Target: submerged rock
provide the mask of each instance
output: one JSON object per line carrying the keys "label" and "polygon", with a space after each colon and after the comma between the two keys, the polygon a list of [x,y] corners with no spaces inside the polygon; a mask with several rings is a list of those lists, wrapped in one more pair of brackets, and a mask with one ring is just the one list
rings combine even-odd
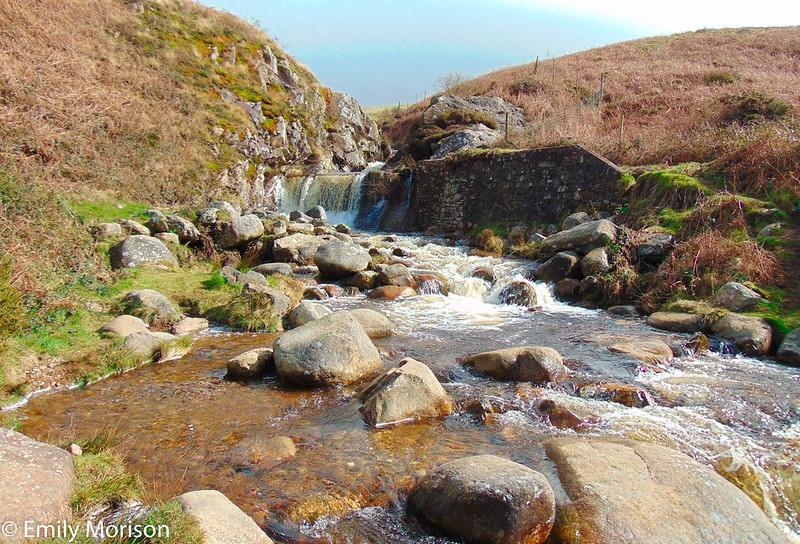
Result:
{"label": "submerged rock", "polygon": [[757,293],[748,287],[738,282],[728,282],[721,287],[716,294],[713,301],[715,305],[729,310],[735,312],[749,311],[764,299]]}
{"label": "submerged rock", "polygon": [[381,356],[356,318],[348,312],[335,312],[285,333],[273,343],[274,357],[277,371],[281,378],[291,383],[314,386],[352,383],[379,369],[381,365]]}
{"label": "submerged rock", "polygon": [[761,318],[746,316],[730,313],[714,322],[711,326],[711,332],[735,343],[738,348],[748,355],[763,355],[769,352],[772,342],[772,329],[768,322]]}
{"label": "submerged rock", "polygon": [[581,386],[578,392],[579,396],[583,398],[612,402],[631,407],[641,408],[647,406],[656,405],[649,393],[644,389],[635,385],[620,383],[597,383]]}
{"label": "submerged rock", "polygon": [[701,317],[695,314],[671,312],[657,312],[650,315],[647,320],[648,325],[655,328],[675,332],[682,332],[691,333],[700,332],[705,328]]}
{"label": "submerged rock", "polygon": [[665,342],[658,340],[631,340],[633,341],[615,343],[607,348],[611,351],[617,353],[622,353],[649,364],[668,364],[672,362],[673,358],[673,353],[671,348]]}
{"label": "submerged rock", "polygon": [[567,429],[576,430],[588,423],[588,420],[579,417],[570,410],[551,399],[545,399],[539,403],[538,408],[539,412],[547,418],[548,423],[557,428],[562,430]]}
{"label": "submerged rock", "polygon": [[170,267],[178,266],[178,260],[163,242],[153,237],[141,235],[131,235],[112,247],[109,251],[112,268],[116,269],[137,267],[145,265],[160,265]]}
{"label": "submerged rock", "polygon": [[229,360],[227,364],[227,372],[225,377],[229,379],[252,379],[262,377],[270,371],[274,370],[273,349],[269,348],[257,348],[243,353]]}
{"label": "submerged rock", "polygon": [[449,415],[452,411],[452,401],[432,372],[425,364],[407,357],[395,367],[387,371],[372,382],[359,394],[364,404],[360,410],[365,420],[369,425],[382,426],[412,420],[416,420]]}
{"label": "submerged rock", "polygon": [[333,240],[320,245],[315,256],[315,263],[324,277],[336,279],[346,278],[366,269],[371,261],[368,251],[357,244],[349,243]]}
{"label": "submerged rock", "polygon": [[202,541],[206,544],[273,544],[272,540],[263,532],[256,522],[241,510],[224,495],[217,490],[201,490],[186,493],[176,498],[185,513],[189,515],[197,524],[204,537]]}
{"label": "submerged rock", "polygon": [[544,476],[528,467],[494,455],[479,455],[459,459],[440,465],[420,481],[408,498],[408,512],[451,537],[470,543],[509,544],[541,544],[547,540],[555,519],[555,494]]}
{"label": "submerged rock", "polygon": [[552,348],[535,346],[509,348],[465,356],[460,362],[496,379],[529,382],[540,384],[561,381],[566,375],[566,371],[559,353]]}
{"label": "submerged rock", "polygon": [[494,284],[496,277],[494,272],[492,268],[487,266],[479,266],[474,269],[470,272],[470,276],[478,278],[483,280],[491,284]]}
{"label": "submerged rock", "polygon": [[[75,475],[71,456],[67,451],[51,445],[36,441],[12,430],[0,428],[0,519],[2,523],[10,524],[21,529],[26,522],[37,525],[54,524],[70,518],[72,514],[70,504],[75,485]],[[4,531],[0,536],[0,541],[9,542],[22,541],[22,532],[15,535]]]}
{"label": "submerged rock", "polygon": [[566,544],[576,544],[588,542],[646,542],[650,544],[672,544],[678,542],[699,542],[735,544],[756,543],[775,544],[787,542],[782,534],[750,499],[732,484],[710,469],[679,452],[653,444],[623,440],[569,437],[552,440],[545,444],[547,455],[555,463],[561,483],[569,501],[559,505],[559,514],[553,533],[557,540]]}

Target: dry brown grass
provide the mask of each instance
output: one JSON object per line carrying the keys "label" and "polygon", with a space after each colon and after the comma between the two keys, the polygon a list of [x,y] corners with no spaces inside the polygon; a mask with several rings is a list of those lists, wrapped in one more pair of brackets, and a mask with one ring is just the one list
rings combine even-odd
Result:
{"label": "dry brown grass", "polygon": [[[524,132],[512,136],[513,143],[521,147],[546,145],[569,140],[579,142],[600,152],[620,164],[672,164],[691,161],[707,162],[722,158],[726,170],[739,178],[740,190],[762,177],[800,193],[797,153],[798,140],[796,131],[800,100],[797,83],[800,72],[800,28],[784,28],[712,30],[644,39],[607,46],[545,61],[499,70],[456,86],[454,93],[463,96],[482,94],[500,96],[523,108],[529,123]],[[791,110],[785,118],[768,121],[768,130],[761,125],[730,123],[730,104],[737,97],[756,92],[786,103]],[[394,120],[387,133],[397,142],[405,136],[423,107],[419,103]],[[602,99],[598,102],[601,74],[605,74]],[[765,131],[774,132],[765,142]]]}

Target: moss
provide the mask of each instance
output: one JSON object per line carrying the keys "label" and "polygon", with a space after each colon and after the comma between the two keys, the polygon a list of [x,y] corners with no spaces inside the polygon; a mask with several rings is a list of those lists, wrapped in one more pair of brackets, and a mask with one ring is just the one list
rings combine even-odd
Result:
{"label": "moss", "polygon": [[636,181],[639,183],[653,183],[663,190],[694,190],[704,194],[709,194],[713,191],[699,179],[676,170],[659,170],[644,174]]}
{"label": "moss", "polygon": [[689,313],[701,316],[701,318],[708,327],[714,322],[729,313],[726,309],[716,307],[708,302],[699,300],[683,299],[677,298],[665,304],[662,309],[666,311],[682,313]]}
{"label": "moss", "polygon": [[659,212],[658,217],[659,225],[671,234],[678,234],[683,228],[685,220],[688,218],[692,211],[690,208],[690,210],[678,211],[671,208],[665,208]]}
{"label": "moss", "polygon": [[623,191],[627,191],[628,190],[635,185],[636,181],[635,177],[629,173],[624,173],[620,178],[620,185]]}

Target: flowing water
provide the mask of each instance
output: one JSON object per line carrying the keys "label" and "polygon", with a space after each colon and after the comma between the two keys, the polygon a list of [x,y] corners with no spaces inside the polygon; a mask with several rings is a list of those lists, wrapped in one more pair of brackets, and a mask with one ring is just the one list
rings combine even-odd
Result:
{"label": "flowing water", "polygon": [[[610,352],[606,346],[619,339],[658,338],[671,342],[682,336],[655,331],[638,319],[620,319],[604,312],[581,309],[557,302],[544,284],[535,285],[544,309],[536,312],[499,303],[496,294],[503,284],[522,276],[534,263],[509,259],[468,257],[465,250],[426,238],[396,237],[391,243],[374,234],[374,244],[408,249],[415,267],[445,274],[450,280],[450,295],[428,294],[390,302],[374,302],[361,297],[330,299],[324,303],[336,308],[370,307],[385,313],[397,324],[398,335],[376,342],[388,366],[409,355],[427,363],[459,405],[478,396],[506,409],[483,420],[460,410],[449,418],[374,430],[363,424],[353,389],[300,390],[284,387],[273,377],[247,383],[224,381],[226,360],[246,350],[271,344],[272,335],[213,332],[198,339],[191,353],[179,360],[145,367],[80,389],[38,396],[19,411],[25,433],[38,438],[61,439],[111,427],[127,439],[122,443],[128,461],[163,499],[191,489],[212,488],[221,490],[282,542],[450,542],[429,536],[403,515],[403,497],[416,475],[443,461],[471,454],[492,453],[505,456],[537,469],[558,482],[541,446],[550,437],[576,434],[618,436],[652,441],[674,447],[711,466],[719,456],[733,451],[763,495],[766,512],[793,538],[797,537],[800,388],[799,370],[762,360],[713,354],[678,358],[663,372],[649,371],[626,356]],[[473,352],[530,344],[554,347],[564,356],[571,373],[570,383],[545,389],[489,380],[465,370],[456,359]],[[600,379],[638,384],[649,390],[659,405],[640,409],[574,397],[572,384]],[[552,398],[588,422],[577,430],[556,428],[536,409],[541,398]],[[280,461],[257,443],[277,436],[290,436],[299,447],[296,456]],[[475,266],[491,266],[499,278],[495,287],[468,275]]]}

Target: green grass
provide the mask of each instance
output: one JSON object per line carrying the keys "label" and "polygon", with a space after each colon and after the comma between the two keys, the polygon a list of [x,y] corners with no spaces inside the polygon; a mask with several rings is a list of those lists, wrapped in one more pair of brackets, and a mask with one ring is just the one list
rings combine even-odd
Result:
{"label": "green grass", "polygon": [[207,279],[202,282],[203,287],[207,289],[212,290],[220,289],[227,285],[227,281],[219,270],[215,270]]}
{"label": "green grass", "polygon": [[671,234],[676,234],[682,230],[685,221],[692,213],[693,209],[681,211],[675,210],[671,208],[666,208],[659,211],[658,218],[659,225]]}
{"label": "green grass", "polygon": [[800,327],[800,309],[796,308],[789,308],[785,303],[785,292],[776,288],[765,288],[764,290],[768,298],[763,302],[752,312],[747,313],[747,315],[763,318],[770,322],[777,334],[778,341],[782,340],[784,336],[793,330]]}
{"label": "green grass", "polygon": [[142,203],[121,201],[85,200],[73,200],[68,203],[68,207],[81,223],[98,222],[113,222],[123,219],[128,219],[143,218],[145,211],[150,207]]}
{"label": "green grass", "polygon": [[635,185],[636,181],[635,177],[628,173],[624,173],[620,178],[620,185],[623,191],[626,191]]}

